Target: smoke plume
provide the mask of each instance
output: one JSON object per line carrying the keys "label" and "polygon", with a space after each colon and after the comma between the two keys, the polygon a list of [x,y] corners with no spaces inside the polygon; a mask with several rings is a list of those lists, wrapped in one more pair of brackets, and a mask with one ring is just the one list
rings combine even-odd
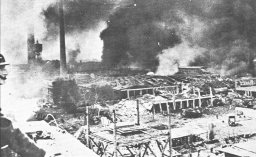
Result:
{"label": "smoke plume", "polygon": [[[171,58],[176,49],[188,44],[187,49],[192,48],[191,53],[192,58],[188,61],[182,62],[183,56],[177,59],[181,63],[188,65],[201,65],[208,66],[220,72],[224,75],[231,75],[242,71],[254,74],[253,60],[255,56],[256,34],[256,16],[255,10],[256,4],[255,0],[132,0],[70,0],[65,2],[65,23],[67,41],[66,44],[68,50],[77,50],[75,45],[79,45],[81,53],[80,52],[75,60],[101,60],[106,65],[111,67],[116,66],[128,66],[135,65],[142,68],[161,71],[162,64],[161,55]],[[1,40],[1,52],[5,54],[8,61],[15,63],[19,62],[24,63],[27,57],[26,42],[28,30],[34,25],[35,36],[43,45],[43,59],[59,59],[58,30],[58,6],[56,0],[17,0],[7,1],[2,1],[2,16],[1,27],[2,31]],[[198,53],[197,49],[204,50]],[[170,66],[176,63],[169,63]],[[167,69],[172,67],[164,67]]]}
{"label": "smoke plume", "polygon": [[162,50],[167,48],[172,47],[176,44],[180,43],[180,39],[173,28],[162,25],[161,23],[163,19],[163,12],[167,10],[170,7],[172,7],[172,2],[166,3],[162,0],[158,1],[152,0],[147,1],[143,0],[141,1],[137,1],[137,3],[130,4],[120,9],[110,16],[108,23],[108,27],[101,33],[101,37],[104,42],[104,46],[102,58],[104,64],[111,67],[115,66],[126,65],[128,66],[133,63],[140,64],[140,67],[145,68],[156,68],[158,65],[158,61],[157,56]]}
{"label": "smoke plume", "polygon": [[[13,0],[11,1],[2,1],[1,8],[2,11],[1,16],[1,33],[1,52],[6,55],[7,60],[13,64],[20,63],[27,63],[27,39],[28,33],[34,32],[36,41],[37,40],[43,44],[43,54],[42,52],[43,59],[59,59],[59,30],[58,7],[58,0]],[[100,33],[106,26],[105,22],[110,14],[114,12],[120,1],[104,0],[64,0],[65,25],[67,41],[66,43],[67,49],[72,49],[73,45],[80,45],[81,52],[77,59],[89,59],[91,55],[93,60],[100,60],[102,51],[103,43],[99,36]]]}
{"label": "smoke plume", "polygon": [[46,8],[56,0],[44,0],[43,2],[38,0],[13,0],[9,1],[3,0],[5,1],[1,1],[1,52],[5,55],[7,60],[12,64],[25,63],[27,62],[27,38],[28,32],[34,31],[37,38],[41,38],[44,34],[45,30],[44,23],[40,13],[42,9]]}
{"label": "smoke plume", "polygon": [[[140,0],[121,8],[111,15],[107,24],[107,28],[102,32],[101,37],[104,42],[104,46],[102,58],[104,63],[109,66],[126,65],[130,65],[134,63],[139,63],[141,67],[153,70],[157,69],[159,73],[168,67],[170,70],[177,60],[180,64],[191,65],[204,65],[216,70],[224,75],[230,75],[244,71],[254,74],[253,63],[256,41],[256,19],[255,10],[256,2],[252,0],[158,0]],[[181,56],[176,59],[172,59],[177,53],[186,54],[189,52],[187,56]],[[161,59],[169,58],[169,64],[161,65],[161,63],[168,62]],[[185,57],[189,57],[189,60],[182,61]],[[181,47],[185,48],[190,50],[183,50]],[[177,52],[177,50],[182,51],[186,52]]]}
{"label": "smoke plume", "polygon": [[[59,37],[58,33],[59,29],[58,20],[58,5],[57,0],[3,0],[1,6],[1,51],[6,57],[6,59],[9,63],[14,64],[27,63],[27,35],[34,32],[35,38],[39,40],[43,45],[43,50],[42,55],[44,60],[49,59],[59,59]],[[100,59],[103,43],[99,37],[100,33],[106,26],[105,21],[108,16],[115,8],[118,2],[118,1],[113,2],[112,0],[73,0],[67,1],[65,0],[65,10],[64,8],[66,25],[66,46],[70,53],[76,49],[77,54],[72,54],[74,58],[70,57],[74,61],[80,59]],[[10,64],[10,73],[8,77],[7,84],[3,86],[0,98],[1,104],[3,104],[2,108],[4,113],[14,117],[17,120],[25,120],[37,109],[36,102],[37,99],[42,96],[41,89],[46,85],[42,83],[46,78],[43,73],[41,68],[28,72],[21,71],[17,69],[12,69]]]}
{"label": "smoke plume", "polygon": [[157,75],[172,75],[177,72],[178,72],[178,67],[181,66],[187,65],[198,56],[202,55],[202,51],[203,53],[204,49],[198,47],[194,47],[190,45],[186,42],[182,42],[184,43],[178,45],[173,48],[171,48],[163,50],[163,53],[158,55],[158,58],[160,62],[156,72]]}
{"label": "smoke plume", "polygon": [[[98,37],[101,31],[107,27],[105,23],[110,13],[114,11],[118,1],[104,0],[72,0],[70,1],[65,1],[64,8],[65,19],[66,41],[66,47],[71,51],[76,50],[76,45],[79,45],[81,53],[80,52],[75,60],[101,60],[102,49],[103,45],[103,41]],[[44,57],[57,59],[58,55],[52,55],[52,50],[58,52],[58,36],[59,30],[58,15],[58,7],[57,3],[56,3],[46,8],[48,9],[43,10],[42,14],[46,26],[47,32],[44,38],[44,44],[45,48]]]}
{"label": "smoke plume", "polygon": [[204,58],[204,64],[208,65],[219,71],[224,75],[231,75],[243,72],[251,73],[253,76],[255,73],[253,62],[255,55],[255,50],[256,42],[255,38],[256,32],[256,17],[255,10],[256,2],[252,0],[245,0],[247,1],[237,0],[234,1],[230,0],[222,0],[217,4],[213,5],[209,11],[207,16],[205,16],[209,22],[209,31],[204,34],[204,46],[208,48],[208,52]]}

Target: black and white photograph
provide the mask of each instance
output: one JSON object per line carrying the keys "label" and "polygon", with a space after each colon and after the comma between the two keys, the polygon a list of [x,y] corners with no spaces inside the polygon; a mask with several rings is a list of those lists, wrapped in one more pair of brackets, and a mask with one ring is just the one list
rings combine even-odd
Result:
{"label": "black and white photograph", "polygon": [[0,0],[0,57],[1,157],[256,157],[256,0]]}

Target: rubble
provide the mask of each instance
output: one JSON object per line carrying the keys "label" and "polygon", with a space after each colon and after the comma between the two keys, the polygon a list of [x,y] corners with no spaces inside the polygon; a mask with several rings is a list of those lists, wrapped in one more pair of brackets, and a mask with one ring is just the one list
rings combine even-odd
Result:
{"label": "rubble", "polygon": [[[134,129],[128,128],[136,126],[138,114],[137,113],[137,104],[139,101],[139,110],[141,123],[140,128],[150,128],[161,124],[165,125],[160,132],[166,136],[168,131],[168,119],[167,104],[172,105],[174,97],[177,103],[176,110],[172,109],[171,117],[172,123],[171,125],[172,129],[186,127],[191,128],[196,125],[200,128],[207,131],[209,122],[214,122],[215,138],[220,139],[220,143],[228,139],[229,144],[232,130],[229,128],[227,114],[235,112],[233,107],[238,106],[244,107],[253,106],[255,100],[242,94],[238,94],[234,88],[232,80],[226,79],[221,79],[218,76],[213,78],[204,76],[199,77],[181,76],[176,75],[170,76],[143,75],[125,76],[101,76],[98,74],[77,74],[74,76],[76,85],[71,83],[63,84],[63,93],[56,93],[54,98],[52,92],[48,95],[53,98],[52,101],[41,101],[40,104],[43,110],[38,117],[45,120],[45,115],[51,113],[55,116],[60,128],[67,130],[70,134],[75,134],[82,127],[86,125],[85,116],[86,107],[90,105],[89,123],[91,127],[91,132],[109,129],[113,127],[113,109],[116,109],[116,118],[118,127],[121,123],[127,125],[117,131],[117,134],[127,136],[127,134],[134,133],[134,135],[133,137],[138,139],[145,138],[148,134],[157,136],[158,132],[154,131],[145,133],[145,130],[137,130],[137,132],[133,133]],[[247,137],[253,133],[253,129],[249,131],[245,132],[248,125],[241,121],[244,115],[240,113],[238,120],[239,125],[233,128],[237,128],[235,136],[243,134]],[[143,92],[136,92],[137,96],[131,96],[123,100],[119,95],[122,90],[134,90],[143,88],[155,90],[147,93]],[[76,109],[74,113],[67,113],[62,105],[65,101],[75,104]],[[71,95],[70,98],[65,97],[65,90],[71,86],[75,86],[71,88],[77,91],[80,96],[74,99],[75,95]],[[204,142],[190,145],[191,152],[194,152],[201,147],[205,148]],[[179,149],[175,148],[180,153],[189,153],[189,147],[185,146]],[[86,144],[85,134],[83,133],[77,138]],[[207,98],[206,101],[202,101],[202,108],[199,108],[199,98]],[[213,106],[211,106],[210,86],[213,91]],[[226,88],[228,91],[217,92],[217,88]],[[58,89],[61,83],[50,87]],[[162,106],[162,111],[156,107],[160,105]],[[128,139],[123,138],[122,141],[127,141]],[[193,101],[196,106],[191,105]],[[187,107],[185,102],[189,102]],[[56,94],[59,97],[57,100]]]}
{"label": "rubble", "polygon": [[183,117],[188,118],[197,118],[202,116],[202,109],[196,108],[198,109],[194,109],[190,108],[189,109],[185,109],[181,111],[183,112],[181,113]]}

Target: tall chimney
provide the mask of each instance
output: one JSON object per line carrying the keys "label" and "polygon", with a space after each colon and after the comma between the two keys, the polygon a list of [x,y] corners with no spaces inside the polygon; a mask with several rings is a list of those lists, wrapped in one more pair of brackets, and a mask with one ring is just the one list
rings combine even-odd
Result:
{"label": "tall chimney", "polygon": [[[28,59],[27,57],[28,61],[28,65],[29,64],[33,63],[35,59],[34,46],[35,42],[34,29],[34,23],[32,22],[33,23],[28,23],[27,30],[27,49],[28,57],[27,55]],[[32,8],[34,8],[34,4],[32,0],[30,3]],[[33,20],[34,18],[34,14],[32,12],[31,16]]]}
{"label": "tall chimney", "polygon": [[67,73],[66,57],[65,46],[65,30],[64,19],[63,4],[63,0],[59,0],[59,20],[60,36],[60,74],[62,75]]}
{"label": "tall chimney", "polygon": [[33,63],[34,59],[35,61],[34,46],[35,41],[34,34],[34,30],[31,26],[31,28],[29,28],[27,38],[27,46],[28,58],[28,62],[29,64]]}

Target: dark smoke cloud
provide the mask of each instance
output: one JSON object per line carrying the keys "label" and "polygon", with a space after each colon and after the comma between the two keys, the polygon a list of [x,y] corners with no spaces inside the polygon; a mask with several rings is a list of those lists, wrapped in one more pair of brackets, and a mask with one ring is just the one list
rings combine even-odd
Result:
{"label": "dark smoke cloud", "polygon": [[[64,7],[65,17],[65,24],[66,32],[69,33],[82,31],[92,29],[101,21],[105,21],[116,5],[114,1],[108,0],[67,0],[69,1],[65,1]],[[43,10],[42,14],[45,18],[45,23],[47,28],[47,32],[46,39],[50,39],[54,37],[55,38],[58,34],[59,25],[58,24],[58,7],[57,3],[56,3],[47,8],[47,9]]]}
{"label": "dark smoke cloud", "polygon": [[161,25],[163,13],[166,10],[170,7],[172,7],[172,3],[164,3],[168,1],[161,0],[157,1],[153,0],[140,0],[133,4],[128,5],[120,9],[109,17],[108,28],[101,33],[101,37],[104,42],[104,48],[102,57],[104,65],[110,66],[125,65],[129,65],[132,63],[136,64],[144,68],[156,68],[158,65],[158,60],[156,56],[164,49],[174,46],[176,44],[180,43],[180,39],[172,28],[164,27]]}
{"label": "dark smoke cloud", "polygon": [[[156,70],[159,64],[159,57],[163,52],[168,53],[178,52],[170,50],[183,43],[190,46],[184,46],[185,48],[194,47],[203,48],[204,52],[196,57],[190,64],[193,65],[203,65],[208,66],[226,75],[238,73],[242,71],[254,74],[253,60],[255,56],[256,34],[256,0],[135,0],[131,1],[125,0],[114,1],[108,0],[72,0],[65,3],[65,16],[67,33],[79,32],[92,29],[101,21],[107,21],[107,28],[102,32],[100,37],[104,41],[104,45],[102,59],[103,63],[108,66],[128,66],[135,65],[144,68]],[[42,14],[45,18],[47,30],[46,40],[55,39],[58,33],[58,12],[57,5],[55,4],[44,10]],[[192,53],[194,51],[185,51]]]}
{"label": "dark smoke cloud", "polygon": [[[76,51],[76,45],[80,45],[80,52],[76,58],[76,60],[101,60],[101,55],[102,51],[103,43],[99,36],[100,32],[106,27],[106,22],[109,16],[121,2],[121,0],[68,0],[64,0],[64,16],[65,20],[66,40],[66,49],[70,51]],[[44,58],[53,59],[59,59],[58,54],[59,48],[58,44],[59,28],[58,5],[58,1],[43,10],[41,14],[43,18],[46,29],[47,30],[43,39],[44,49]]]}
{"label": "dark smoke cloud", "polygon": [[215,4],[208,10],[207,14],[204,14],[204,18],[209,24],[209,30],[212,30],[204,34],[203,41],[200,45],[207,47],[208,49],[204,56],[196,60],[203,64],[213,67],[218,70],[225,75],[230,75],[243,72],[247,72],[254,75],[256,73],[254,71],[253,60],[255,56],[256,36],[256,11],[255,13],[256,2],[252,0],[223,0]]}
{"label": "dark smoke cloud", "polygon": [[205,49],[204,53],[196,58],[190,65],[204,65],[209,66],[222,72],[222,74],[234,74],[243,71],[253,73],[252,61],[255,55],[256,37],[256,17],[255,13],[256,4],[256,0],[138,0],[133,3],[137,5],[128,5],[120,9],[110,16],[107,29],[102,32],[101,37],[104,42],[104,47],[102,59],[104,64],[114,66],[124,64],[129,65],[135,63],[139,63],[141,67],[146,68],[156,69],[158,62],[157,56],[165,49],[174,47],[185,41],[191,45],[198,46]]}

